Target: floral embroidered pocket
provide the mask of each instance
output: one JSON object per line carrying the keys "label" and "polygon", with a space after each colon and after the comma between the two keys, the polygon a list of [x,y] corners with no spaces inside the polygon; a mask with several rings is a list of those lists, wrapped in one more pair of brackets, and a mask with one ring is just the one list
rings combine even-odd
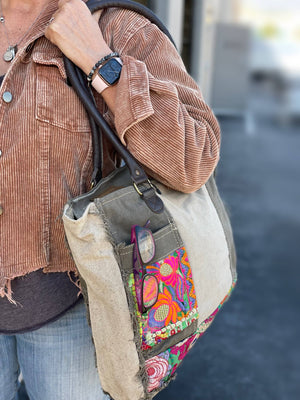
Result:
{"label": "floral embroidered pocket", "polygon": [[143,226],[133,225],[131,231],[131,245],[123,248],[120,254],[122,264],[128,266],[126,277],[130,306],[133,313],[133,322],[136,334],[135,338],[138,350],[145,363],[145,371],[148,378],[147,387],[148,393],[158,390],[170,380],[181,362],[198,337],[199,314],[192,272],[187,252],[177,230],[173,227],[164,227],[153,233],[149,228],[150,223],[148,222]]}
{"label": "floral embroidered pocket", "polygon": [[[156,302],[144,312],[140,312],[139,308],[136,306],[136,314],[139,325],[142,350],[149,350],[159,344],[162,349],[163,342],[175,335],[180,333],[182,339],[191,335],[197,328],[198,311],[194,285],[190,266],[186,250],[183,246],[157,261],[152,261],[148,264],[144,266],[146,277],[154,277],[158,284],[158,292]],[[132,274],[128,285],[134,298],[136,298],[136,282]],[[148,289],[144,284],[144,292],[151,294],[153,291],[151,282]],[[165,345],[170,346],[169,340]]]}

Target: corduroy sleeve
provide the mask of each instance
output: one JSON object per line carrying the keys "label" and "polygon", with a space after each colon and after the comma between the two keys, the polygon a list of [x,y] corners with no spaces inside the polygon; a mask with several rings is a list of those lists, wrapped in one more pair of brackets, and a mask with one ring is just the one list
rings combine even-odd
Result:
{"label": "corduroy sleeve", "polygon": [[[118,18],[114,19],[115,23],[113,44],[115,49],[120,51],[123,62],[123,69],[117,88],[116,111],[113,119],[117,133],[128,149],[145,168],[148,174],[170,187],[183,192],[191,192],[196,190],[206,182],[215,168],[219,159],[220,145],[220,132],[219,125],[212,111],[204,101],[200,90],[195,82],[188,74],[178,53],[167,37],[154,25],[149,22],[141,23],[141,17],[136,14],[126,11],[119,11]],[[123,35],[117,31],[129,25],[139,27]],[[118,20],[122,22],[121,26],[116,25]]]}

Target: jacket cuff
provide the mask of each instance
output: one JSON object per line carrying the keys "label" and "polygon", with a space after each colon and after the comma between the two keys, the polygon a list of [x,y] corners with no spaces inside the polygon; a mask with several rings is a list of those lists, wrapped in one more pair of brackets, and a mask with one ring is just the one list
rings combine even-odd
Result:
{"label": "jacket cuff", "polygon": [[149,79],[147,69],[144,63],[126,55],[122,58],[123,66],[119,82],[117,86],[116,107],[114,118],[114,122],[118,136],[123,144],[126,145],[125,135],[128,129],[132,127],[139,122],[154,114],[150,96]]}

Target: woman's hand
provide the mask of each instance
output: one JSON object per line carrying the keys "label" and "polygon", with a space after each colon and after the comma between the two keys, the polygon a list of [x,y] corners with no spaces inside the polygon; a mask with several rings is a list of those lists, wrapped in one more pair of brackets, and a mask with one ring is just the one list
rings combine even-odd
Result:
{"label": "woman's hand", "polygon": [[58,10],[54,13],[50,23],[47,27],[44,35],[54,44],[70,59],[87,74],[88,74],[96,62],[104,56],[112,52],[112,51],[105,42],[98,24],[98,21],[101,14],[101,10],[93,15],[91,13],[83,0],[59,0],[58,5]]}

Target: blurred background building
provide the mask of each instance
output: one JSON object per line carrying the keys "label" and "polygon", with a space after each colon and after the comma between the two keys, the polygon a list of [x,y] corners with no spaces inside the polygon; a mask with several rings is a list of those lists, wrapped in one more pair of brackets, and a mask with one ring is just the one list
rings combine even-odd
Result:
{"label": "blurred background building", "polygon": [[[299,20],[300,2],[295,0],[157,0],[141,0],[137,2],[148,6],[164,21],[173,36],[182,55],[188,70],[200,86],[206,100],[212,107],[217,115],[247,116],[251,115],[250,83],[257,82],[260,89],[269,89],[263,94],[259,93],[263,104],[256,102],[255,111],[262,111],[273,115],[285,122],[292,119],[300,117],[300,33]],[[270,95],[267,102],[266,95]]]}

